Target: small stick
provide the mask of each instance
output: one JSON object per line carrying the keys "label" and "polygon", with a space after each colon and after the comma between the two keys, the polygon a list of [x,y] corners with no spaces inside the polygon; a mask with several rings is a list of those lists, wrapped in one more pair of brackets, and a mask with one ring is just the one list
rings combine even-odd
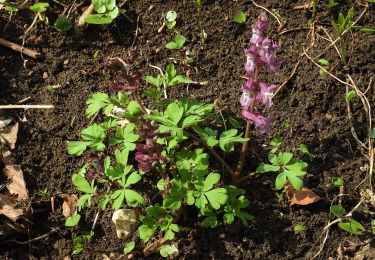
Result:
{"label": "small stick", "polygon": [[17,104],[21,104],[26,102],[27,101],[31,99],[31,96],[29,96],[17,102]]}
{"label": "small stick", "polygon": [[54,108],[54,105],[0,105],[0,109],[49,109]]}
{"label": "small stick", "polygon": [[296,72],[297,69],[300,63],[300,60],[299,60],[294,67],[293,70],[288,79],[283,82],[275,92],[273,95],[273,97],[277,95],[280,91],[287,83],[290,79],[291,80]]}
{"label": "small stick", "polygon": [[94,6],[92,3],[83,13],[80,17],[78,21],[77,26],[78,28],[82,29],[86,26],[85,19],[88,15],[92,14],[94,10]]}
{"label": "small stick", "polygon": [[6,40],[2,38],[0,38],[0,46],[3,46],[26,55],[32,58],[37,59],[40,55],[40,53],[39,53],[27,48],[23,48],[23,47],[19,45]]}
{"label": "small stick", "polygon": [[59,227],[53,229],[52,230],[45,234],[35,238],[31,239],[27,241],[8,240],[1,242],[2,243],[14,243],[23,245],[32,243],[39,240],[46,238],[51,234],[58,231],[59,229]]}

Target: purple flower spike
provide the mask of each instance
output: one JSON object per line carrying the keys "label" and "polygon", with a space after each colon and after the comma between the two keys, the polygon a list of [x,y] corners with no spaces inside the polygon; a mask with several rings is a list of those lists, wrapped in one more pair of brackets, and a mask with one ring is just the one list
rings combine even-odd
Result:
{"label": "purple flower spike", "polygon": [[277,88],[277,86],[276,85],[272,85],[268,86],[264,83],[260,82],[258,85],[260,89],[260,91],[257,95],[256,98],[257,102],[263,105],[267,108],[270,108],[273,104],[272,99],[273,93]]}
{"label": "purple flower spike", "polygon": [[242,113],[243,116],[248,119],[252,121],[256,124],[256,130],[261,133],[268,133],[272,131],[272,119],[261,115],[258,113],[251,113],[245,110],[243,110]]}

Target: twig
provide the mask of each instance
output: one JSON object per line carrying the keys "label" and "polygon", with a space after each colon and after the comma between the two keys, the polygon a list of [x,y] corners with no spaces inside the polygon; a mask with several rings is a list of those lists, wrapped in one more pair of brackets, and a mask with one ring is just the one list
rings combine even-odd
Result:
{"label": "twig", "polygon": [[314,61],[313,58],[310,57],[307,53],[304,47],[303,49],[303,55],[305,55],[312,63],[318,67],[325,73],[335,79],[341,83],[345,85],[347,85],[351,87],[353,87],[352,85],[340,79],[328,71],[323,67]]}
{"label": "twig", "polygon": [[287,80],[284,81],[275,92],[273,95],[273,97],[277,95],[277,93],[279,93],[282,88],[286,85],[289,80],[291,80],[296,72],[297,69],[300,63],[300,60],[299,60],[294,67],[291,74],[290,75]]}
{"label": "twig", "polygon": [[264,10],[270,14],[276,19],[279,24],[279,28],[278,31],[280,32],[283,27],[285,26],[285,22],[282,22],[276,14],[275,14],[271,11],[265,7],[258,4],[254,1],[252,1],[253,4],[258,7]]}
{"label": "twig", "polygon": [[59,227],[53,229],[52,230],[45,234],[41,236],[31,239],[27,241],[10,240],[7,240],[0,243],[14,243],[23,245],[32,243],[48,237],[51,234],[59,230]]}
{"label": "twig", "polygon": [[0,38],[0,46],[3,46],[26,55],[32,58],[37,59],[40,55],[40,53],[39,53],[27,48],[24,48],[20,45],[13,43],[2,38]]}
{"label": "twig", "polygon": [[77,25],[77,26],[79,29],[83,29],[86,26],[85,19],[88,15],[92,14],[94,10],[94,6],[95,5],[91,4],[90,5],[82,14],[79,18]]}
{"label": "twig", "polygon": [[50,109],[54,108],[54,105],[0,105],[0,109]]}

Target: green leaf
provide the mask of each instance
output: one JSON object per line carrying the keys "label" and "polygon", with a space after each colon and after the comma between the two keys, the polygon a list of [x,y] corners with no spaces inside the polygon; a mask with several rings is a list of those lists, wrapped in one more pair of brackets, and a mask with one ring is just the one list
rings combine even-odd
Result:
{"label": "green leaf", "polygon": [[347,93],[345,98],[347,103],[350,103],[353,98],[357,95],[355,91],[353,90],[352,90]]}
{"label": "green leaf", "polygon": [[86,110],[86,114],[89,118],[93,116],[101,109],[103,109],[105,114],[107,115],[112,112],[113,107],[113,103],[112,105],[109,96],[105,93],[98,92],[91,95],[91,97],[85,102],[88,106]]}
{"label": "green leaf", "polygon": [[224,188],[217,188],[204,193],[208,201],[212,207],[212,208],[217,209],[219,209],[221,205],[222,205],[226,204],[228,199],[227,190]]}
{"label": "green leaf", "polygon": [[141,225],[138,229],[139,234],[141,239],[144,243],[148,242],[148,241],[153,235],[156,231],[157,230],[157,226]]}
{"label": "green leaf", "polygon": [[72,177],[72,182],[76,187],[79,191],[90,194],[92,194],[96,192],[96,189],[91,187],[91,186],[88,181],[87,181],[85,177],[84,177],[80,174],[74,174]]}
{"label": "green leaf", "polygon": [[165,186],[165,182],[164,179],[160,179],[157,183],[157,188],[161,191],[163,191]]}
{"label": "green leaf", "polygon": [[201,116],[191,115],[185,118],[184,119],[182,124],[182,128],[184,128],[198,124],[201,120]]}
{"label": "green leaf", "polygon": [[294,231],[297,232],[301,232],[305,230],[305,227],[301,225],[298,225],[294,226]]}
{"label": "green leaf", "polygon": [[134,184],[138,182],[142,179],[142,176],[137,173],[134,172],[130,174],[126,181],[126,183],[125,187],[129,187],[129,186]]}
{"label": "green leaf", "polygon": [[137,101],[133,100],[131,101],[130,101],[128,105],[126,110],[127,112],[127,117],[134,117],[134,118],[142,114],[143,114],[140,104]]}
{"label": "green leaf", "polygon": [[65,222],[65,226],[68,227],[72,227],[77,225],[78,224],[81,217],[79,214],[74,214],[76,215],[70,216],[68,217]]}
{"label": "green leaf", "polygon": [[127,166],[128,158],[129,154],[129,150],[127,149],[123,149],[122,151],[118,150],[115,150],[115,155],[117,163],[118,163],[123,166]]}
{"label": "green leaf", "polygon": [[186,40],[186,38],[184,36],[180,35],[176,35],[175,40],[171,42],[169,42],[164,46],[168,49],[172,49],[170,50],[177,49],[181,49],[183,46]]}
{"label": "green leaf", "polygon": [[332,181],[333,186],[338,187],[343,186],[344,184],[344,180],[342,178],[338,177],[334,177]]}
{"label": "green leaf", "polygon": [[375,28],[371,28],[361,27],[359,30],[366,33],[373,34],[375,33]]}
{"label": "green leaf", "polygon": [[65,32],[70,30],[72,28],[72,24],[71,20],[65,17],[61,16],[59,16],[54,23],[54,27],[57,31],[61,32]]}
{"label": "green leaf", "polygon": [[295,175],[290,172],[284,171],[288,174],[287,175],[288,180],[296,190],[300,191],[302,189],[303,185],[303,181]]}
{"label": "green leaf", "polygon": [[114,199],[113,206],[112,204],[113,209],[117,210],[118,209],[120,208],[125,198],[125,190],[118,190],[113,193],[112,192],[111,199]]}
{"label": "green leaf", "polygon": [[228,120],[232,127],[233,127],[237,129],[241,128],[241,126],[237,119],[236,119],[232,117],[231,116]]}
{"label": "green leaf", "polygon": [[213,215],[214,216],[209,216],[205,218],[202,222],[202,226],[205,228],[215,228],[217,225],[218,224],[217,217]]}
{"label": "green leaf", "polygon": [[187,83],[185,84],[189,83],[193,83],[194,82],[190,79],[182,75],[178,75],[176,76],[169,81],[167,85],[170,86],[174,86],[176,84]]}
{"label": "green leaf", "polygon": [[234,21],[240,24],[242,24],[246,22],[246,15],[243,11],[239,11],[234,18]]}
{"label": "green leaf", "polygon": [[[353,219],[351,219],[349,223],[339,223],[338,226],[342,229],[352,234],[357,235],[361,235],[362,233],[361,231],[366,231],[362,224]],[[362,230],[360,231],[358,230]]]}
{"label": "green leaf", "polygon": [[143,204],[144,202],[144,198],[138,192],[128,189],[126,189],[125,192],[125,197],[128,205],[133,206],[137,206],[139,202],[139,204]]}
{"label": "green leaf", "polygon": [[124,254],[128,254],[134,250],[135,246],[135,243],[136,242],[132,241],[128,243],[124,246],[124,251],[123,249]]}
{"label": "green leaf", "polygon": [[330,211],[330,216],[333,217],[339,218],[343,216],[346,212],[344,208],[342,206],[333,204],[332,206],[331,204]]}
{"label": "green leaf", "polygon": [[371,139],[375,139],[375,127],[374,127],[371,132],[370,137]]}
{"label": "green leaf", "polygon": [[8,5],[4,7],[4,10],[10,12],[11,13],[16,12],[19,10],[17,8],[13,6]]}
{"label": "green leaf", "polygon": [[181,119],[183,115],[184,111],[184,109],[176,104],[177,103],[173,103],[169,104],[166,111],[169,119],[171,119],[175,126],[176,125],[177,125]]}
{"label": "green leaf", "polygon": [[276,178],[275,182],[275,186],[278,191],[279,190],[283,188],[286,183],[287,179],[287,175],[286,172],[281,172],[281,174],[280,172]]}
{"label": "green leaf", "polygon": [[37,13],[42,13],[46,11],[49,6],[49,4],[45,2],[39,2],[29,7],[30,10]]}
{"label": "green leaf", "polygon": [[161,245],[160,252],[159,250],[161,256],[166,257],[167,257],[171,254],[173,253],[173,249],[171,245],[163,245],[162,247]]}
{"label": "green leaf", "polygon": [[273,172],[278,172],[280,170],[280,166],[277,165],[263,164],[264,163],[260,164],[256,170],[256,172],[260,173]]}
{"label": "green leaf", "polygon": [[311,154],[307,147],[303,144],[299,144],[301,145],[299,146],[298,150],[307,155],[311,157],[315,157],[315,155]]}
{"label": "green leaf", "polygon": [[319,59],[318,62],[322,65],[327,68],[328,67],[330,66],[330,62],[328,60],[324,59]]}
{"label": "green leaf", "polygon": [[68,141],[67,144],[67,150],[70,155],[74,155],[79,156],[88,148],[86,147],[92,143],[89,141]]}
{"label": "green leaf", "polygon": [[293,160],[288,163],[290,164],[285,165],[285,168],[293,172],[299,176],[302,176],[306,174],[305,169],[307,168],[308,164],[305,162],[301,160]]}
{"label": "green leaf", "polygon": [[214,185],[215,184],[219,182],[220,178],[220,174],[216,173],[210,173],[206,178],[204,182],[204,185],[202,191],[208,191],[212,189]]}
{"label": "green leaf", "polygon": [[110,24],[113,20],[113,18],[109,16],[101,14],[92,14],[85,17],[85,23],[90,24],[95,24],[99,25],[104,24]]}
{"label": "green leaf", "polygon": [[172,63],[173,64],[168,64],[166,67],[166,72],[168,80],[169,81],[173,79],[176,75],[176,70],[174,64]]}
{"label": "green leaf", "polygon": [[292,158],[293,158],[293,154],[288,152],[280,152],[278,156],[278,160],[281,165],[287,165]]}
{"label": "green leaf", "polygon": [[268,155],[268,160],[274,165],[278,165],[282,163],[279,163],[279,159],[277,155],[271,153],[271,154]]}
{"label": "green leaf", "polygon": [[166,19],[168,22],[172,22],[176,20],[177,16],[177,13],[174,11],[168,11],[166,15]]}

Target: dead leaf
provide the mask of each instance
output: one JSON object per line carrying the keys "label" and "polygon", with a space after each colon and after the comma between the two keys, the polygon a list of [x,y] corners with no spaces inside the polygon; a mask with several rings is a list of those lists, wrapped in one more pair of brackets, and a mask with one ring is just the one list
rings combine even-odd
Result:
{"label": "dead leaf", "polygon": [[301,190],[301,191],[296,190],[290,183],[286,184],[287,190],[288,195],[290,199],[290,206],[295,205],[308,205],[316,202],[320,200],[321,198],[312,191],[304,186]]}
{"label": "dead leaf", "polygon": [[14,149],[16,143],[19,126],[17,122],[16,124],[9,128],[0,130],[0,140],[3,144],[4,143],[9,146],[10,149]]}
{"label": "dead leaf", "polygon": [[8,150],[7,152],[3,154],[3,156],[2,160],[5,166],[3,170],[5,174],[8,178],[10,182],[10,183],[6,185],[10,193],[18,195],[16,199],[18,201],[29,198],[28,197],[28,192],[26,188],[26,184],[24,180],[23,173],[19,165],[14,165],[12,157],[11,159],[11,154]]}
{"label": "dead leaf", "polygon": [[16,200],[7,196],[1,195],[0,196],[0,215],[3,215],[7,217],[11,220],[15,222],[24,212],[23,209],[17,209],[15,208],[16,204]]}
{"label": "dead leaf", "polygon": [[64,217],[67,218],[76,214],[77,210],[77,201],[78,199],[76,195],[72,194],[72,195],[65,194],[61,194],[58,196],[64,200],[62,207]]}
{"label": "dead leaf", "polygon": [[0,119],[0,129],[5,127],[9,125],[12,121],[12,119]]}

